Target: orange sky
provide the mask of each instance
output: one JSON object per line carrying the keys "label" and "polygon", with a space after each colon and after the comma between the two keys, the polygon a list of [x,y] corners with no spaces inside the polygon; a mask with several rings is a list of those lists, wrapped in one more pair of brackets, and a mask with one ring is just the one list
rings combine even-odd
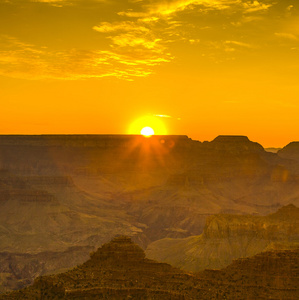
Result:
{"label": "orange sky", "polygon": [[84,133],[101,134],[127,134],[131,125],[135,120],[145,116],[155,117],[164,123],[169,134],[184,134],[201,141],[214,139],[218,134],[243,134],[266,147],[273,146],[283,146],[294,140],[299,140],[299,20],[298,3],[293,0],[267,0],[255,1],[233,0],[71,0],[6,0],[0,2],[0,134]]}

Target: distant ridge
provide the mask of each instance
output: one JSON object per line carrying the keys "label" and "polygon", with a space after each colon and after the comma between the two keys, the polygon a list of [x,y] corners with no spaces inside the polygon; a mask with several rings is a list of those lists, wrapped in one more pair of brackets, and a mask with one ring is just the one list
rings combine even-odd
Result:
{"label": "distant ridge", "polygon": [[[58,134],[56,135],[0,135],[0,146],[10,146],[14,145],[31,146],[93,146],[119,146],[119,144],[127,143],[131,143],[135,141],[143,141],[147,138],[141,135],[132,135],[104,134],[100,135],[86,134],[71,134],[73,135],[66,134],[64,135]],[[170,140],[181,141],[186,142],[191,139],[184,135],[153,135],[150,139],[158,140],[162,139],[167,141]]]}
{"label": "distant ridge", "polygon": [[250,142],[249,138],[247,136],[237,135],[219,135],[212,141],[215,142],[233,142],[231,143],[239,142],[243,143],[244,142]]}
{"label": "distant ridge", "polygon": [[[81,142],[110,140],[117,141],[129,141],[133,139],[144,139],[143,135],[133,134],[31,134],[0,134],[0,146],[5,145],[28,144],[30,145],[35,144],[42,143],[51,145],[56,144],[61,144],[65,140]],[[252,143],[260,145],[260,144],[250,141],[248,137],[244,135],[219,135],[211,141],[204,143]],[[151,139],[173,139],[183,141],[188,141],[201,142],[197,140],[193,140],[186,135],[175,135],[155,135],[151,136]],[[293,141],[287,145],[283,148],[268,148],[269,152],[284,151],[285,148],[295,150],[299,149],[299,141]]]}

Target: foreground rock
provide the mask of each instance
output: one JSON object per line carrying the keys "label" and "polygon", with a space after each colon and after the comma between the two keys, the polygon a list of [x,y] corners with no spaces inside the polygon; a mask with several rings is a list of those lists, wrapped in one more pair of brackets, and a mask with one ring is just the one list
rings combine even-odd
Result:
{"label": "foreground rock", "polygon": [[32,286],[19,291],[4,295],[0,299],[129,299],[255,299],[297,299],[299,288],[298,283],[299,271],[298,267],[299,261],[299,250],[265,252],[254,257],[235,261],[228,267],[220,271],[209,270],[199,273],[188,273],[172,267],[168,264],[155,262],[146,258],[142,249],[131,241],[129,237],[121,236],[114,239],[97,250],[86,263],[65,273],[37,278]]}

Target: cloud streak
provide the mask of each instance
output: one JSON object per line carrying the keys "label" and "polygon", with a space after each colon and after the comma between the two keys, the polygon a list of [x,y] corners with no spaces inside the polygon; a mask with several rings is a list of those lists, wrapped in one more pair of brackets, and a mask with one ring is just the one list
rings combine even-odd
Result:
{"label": "cloud streak", "polygon": [[238,0],[218,0],[220,1],[214,0],[174,0],[170,1],[158,1],[155,3],[148,6],[151,14],[169,15],[186,10],[187,9],[195,9],[196,6],[200,6],[207,9],[219,9],[219,10],[228,8],[230,4],[237,3],[238,3]]}
{"label": "cloud streak", "polygon": [[287,39],[295,41],[298,41],[298,37],[295,35],[291,33],[279,32],[281,33],[275,33],[275,37],[276,36],[280,38]]}
{"label": "cloud streak", "polygon": [[118,31],[130,32],[145,33],[149,32],[149,29],[143,26],[141,26],[131,21],[125,21],[123,22],[115,22],[111,23],[107,22],[102,22],[98,25],[93,27],[93,29],[99,32],[103,33],[120,32]]}
{"label": "cloud streak", "polygon": [[[68,5],[77,5],[81,3],[83,3],[87,0],[27,0],[28,2],[37,3],[44,3],[52,6],[61,7]],[[93,2],[98,3],[108,3],[111,1],[109,0],[93,0]]]}
{"label": "cloud streak", "polygon": [[120,79],[131,80],[137,77],[146,77],[153,73],[152,67],[170,60],[159,56],[150,55],[146,56],[142,54],[138,56],[133,53],[129,53],[125,54],[114,51],[102,51],[80,50],[74,49],[66,51],[50,51],[49,49],[38,47],[24,43],[12,37],[3,36],[0,40],[0,44],[5,44],[7,48],[0,51],[0,74],[6,76],[30,79],[63,79],[70,80],[109,77],[115,77]]}

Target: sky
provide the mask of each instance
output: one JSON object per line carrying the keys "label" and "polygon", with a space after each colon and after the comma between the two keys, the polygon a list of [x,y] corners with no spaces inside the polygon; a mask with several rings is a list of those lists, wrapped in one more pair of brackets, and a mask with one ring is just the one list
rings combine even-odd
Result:
{"label": "sky", "polygon": [[155,134],[183,134],[200,141],[211,140],[221,134],[244,135],[266,147],[281,147],[299,138],[299,0],[264,0],[256,1],[234,0],[4,0],[0,1],[0,134],[118,134],[137,133],[138,126],[157,126]]}

